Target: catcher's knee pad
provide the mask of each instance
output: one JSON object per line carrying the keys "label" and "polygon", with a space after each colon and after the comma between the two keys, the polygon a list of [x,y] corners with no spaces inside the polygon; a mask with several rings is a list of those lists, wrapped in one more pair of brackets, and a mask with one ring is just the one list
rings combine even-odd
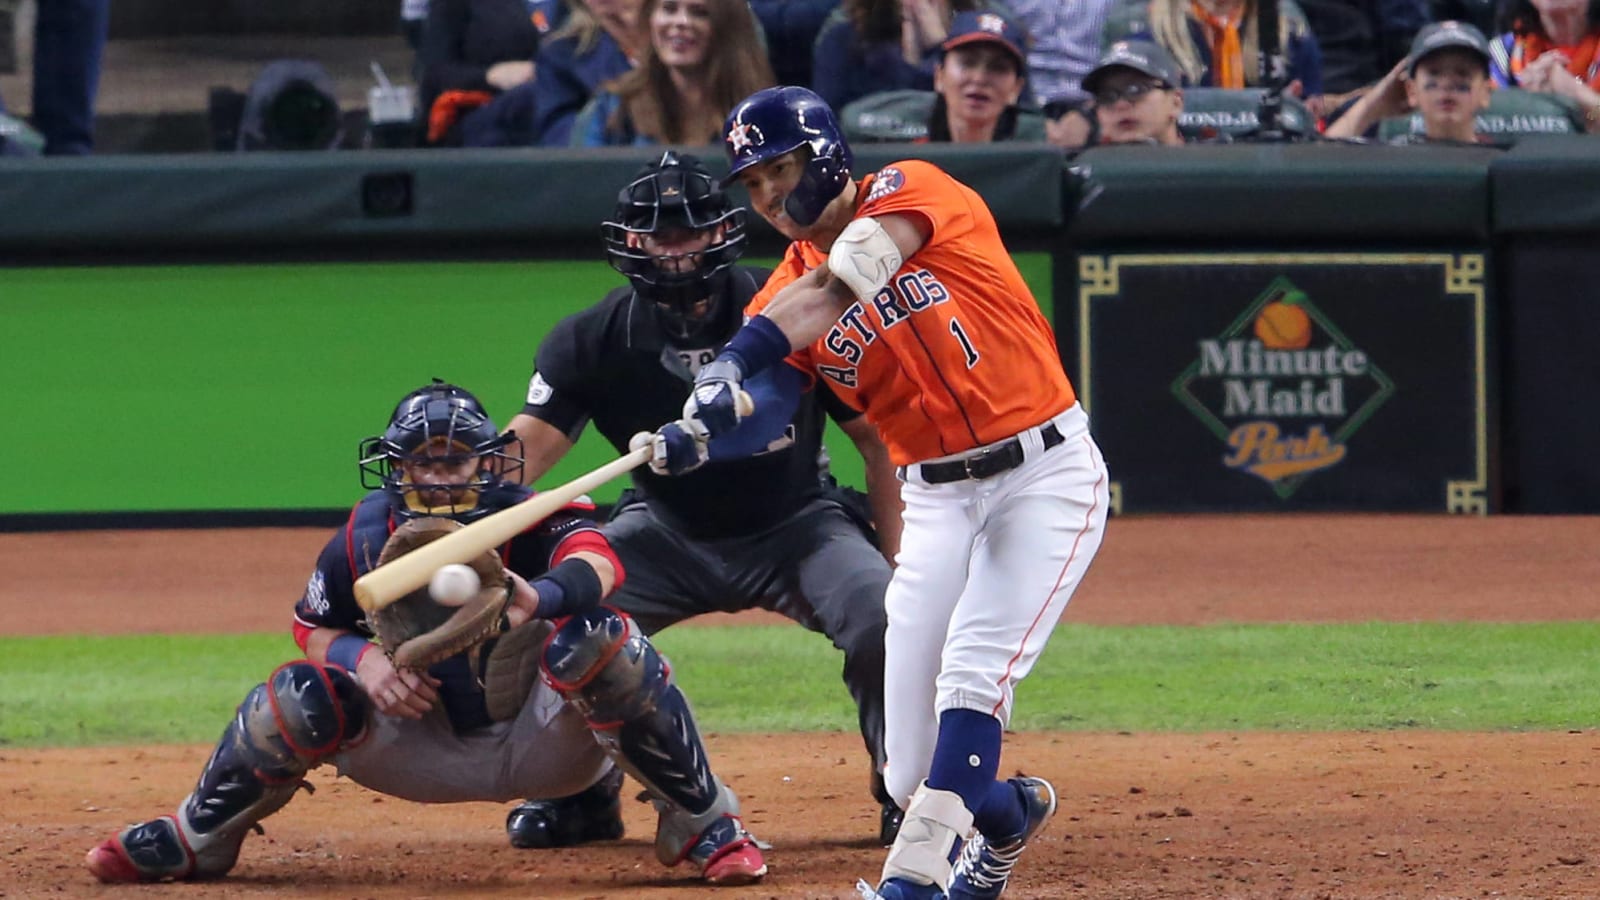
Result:
{"label": "catcher's knee pad", "polygon": [[732,796],[711,773],[704,748],[687,701],[672,680],[669,666],[630,618],[604,607],[571,617],[547,641],[544,657],[545,676],[583,715],[612,759],[648,789],[662,813],[662,825],[658,833],[658,854],[670,864],[683,859],[684,842],[692,842],[709,823],[738,811]]}
{"label": "catcher's knee pad", "polygon": [[324,761],[363,731],[370,703],[354,679],[343,670],[300,660],[278,667],[265,683],[254,688],[240,705],[207,764],[195,788],[170,822],[192,859],[189,873],[169,877],[217,877],[231,869],[248,829],[287,804],[308,770]]}
{"label": "catcher's knee pad", "polygon": [[239,718],[254,750],[271,763],[268,773],[270,778],[279,770],[295,778],[322,762],[361,734],[371,708],[367,695],[351,675],[341,668],[320,666],[304,659],[282,665],[249,695],[239,709]]}
{"label": "catcher's knee pad", "polygon": [[547,680],[581,711],[592,727],[599,729],[611,728],[649,713],[671,685],[670,668],[630,617],[603,606],[571,617],[547,639],[543,655],[543,666]]}

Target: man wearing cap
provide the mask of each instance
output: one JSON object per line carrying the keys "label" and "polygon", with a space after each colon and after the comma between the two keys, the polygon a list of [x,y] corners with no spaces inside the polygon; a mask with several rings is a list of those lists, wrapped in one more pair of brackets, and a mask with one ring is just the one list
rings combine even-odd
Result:
{"label": "man wearing cap", "polygon": [[1399,137],[1397,143],[1449,142],[1454,143],[1489,143],[1477,133],[1476,114],[1488,108],[1493,89],[1488,41],[1473,25],[1449,19],[1424,27],[1416,36],[1410,54],[1326,130],[1327,138],[1357,139],[1383,119],[1408,114],[1415,109],[1422,116],[1423,132]]}
{"label": "man wearing cap", "polygon": [[1083,86],[1094,101],[1091,120],[1081,137],[1065,135],[1058,129],[1052,128],[1051,142],[1063,146],[1082,146],[1086,144],[1151,144],[1175,146],[1186,143],[1178,131],[1178,120],[1183,111],[1183,92],[1179,87],[1178,68],[1170,56],[1160,45],[1145,40],[1131,39],[1114,42],[1084,79]]}

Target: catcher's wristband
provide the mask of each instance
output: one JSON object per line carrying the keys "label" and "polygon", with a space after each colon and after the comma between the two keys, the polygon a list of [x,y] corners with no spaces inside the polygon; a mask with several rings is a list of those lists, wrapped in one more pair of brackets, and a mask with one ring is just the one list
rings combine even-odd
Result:
{"label": "catcher's wristband", "polygon": [[330,643],[325,654],[326,662],[342,667],[351,673],[355,673],[362,655],[374,645],[363,637],[353,634],[341,634]]}
{"label": "catcher's wristband", "polygon": [[565,560],[531,583],[539,598],[535,616],[544,619],[556,619],[595,607],[603,598],[603,589],[598,573],[587,561],[575,558]]}

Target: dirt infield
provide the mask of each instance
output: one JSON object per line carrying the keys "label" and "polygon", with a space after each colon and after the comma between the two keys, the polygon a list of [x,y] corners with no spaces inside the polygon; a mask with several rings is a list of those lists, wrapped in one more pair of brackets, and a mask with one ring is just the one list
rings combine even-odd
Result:
{"label": "dirt infield", "polygon": [[[1600,898],[1600,731],[1533,734],[1030,734],[1009,736],[1003,767],[1048,775],[1062,793],[1062,812],[1028,854],[1008,896],[1023,898]],[[1067,612],[1069,621],[1117,624],[1243,621],[1458,620],[1526,621],[1588,619],[1600,614],[1600,518],[1362,517],[1125,518],[1112,521],[1101,557]],[[652,815],[643,804],[627,803],[628,838],[575,851],[515,852],[503,842],[504,804],[424,806],[383,797],[316,771],[316,797],[301,797],[248,841],[234,875],[222,883],[155,888],[175,896],[689,898],[711,893],[681,869],[662,869],[651,855]],[[283,627],[325,532],[286,530],[0,534],[1,595],[9,634],[270,630]],[[0,897],[100,897],[116,891],[94,883],[81,867],[83,851],[122,824],[169,810],[191,786],[209,747],[171,746],[33,751],[0,749],[5,815],[0,818]],[[741,794],[752,829],[772,844],[768,881],[757,887],[714,891],[724,898],[851,898],[854,879],[874,876],[882,861],[855,735],[712,735],[707,739],[719,770]],[[226,597],[205,589],[229,584]]]}

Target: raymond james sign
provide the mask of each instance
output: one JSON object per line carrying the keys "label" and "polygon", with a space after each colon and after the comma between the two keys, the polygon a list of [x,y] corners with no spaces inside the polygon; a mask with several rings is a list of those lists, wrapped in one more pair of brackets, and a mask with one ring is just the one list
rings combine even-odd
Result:
{"label": "raymond james sign", "polygon": [[1484,301],[1481,257],[1438,254],[1217,254],[1084,257],[1080,262],[1078,383],[1115,480],[1115,501],[1128,511],[1319,509],[1487,511]]}

